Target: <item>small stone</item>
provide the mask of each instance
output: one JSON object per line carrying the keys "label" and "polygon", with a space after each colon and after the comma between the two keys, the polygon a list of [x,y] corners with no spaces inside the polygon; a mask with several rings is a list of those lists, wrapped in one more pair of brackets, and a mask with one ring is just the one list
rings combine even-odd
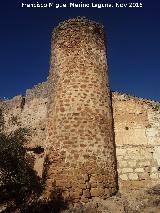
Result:
{"label": "small stone", "polygon": [[152,173],[157,172],[157,167],[152,167],[151,170]]}
{"label": "small stone", "polygon": [[151,173],[150,176],[151,179],[159,179],[158,174],[159,173]]}
{"label": "small stone", "polygon": [[144,169],[142,168],[137,168],[136,167],[135,172],[141,173],[144,172]]}
{"label": "small stone", "polygon": [[70,192],[70,197],[74,199],[79,199],[82,194],[82,190],[77,190],[73,192]]}
{"label": "small stone", "polygon": [[139,176],[139,180],[145,180],[149,179],[149,174],[145,172],[146,173],[140,173]]}
{"label": "small stone", "polygon": [[90,190],[88,189],[84,190],[83,191],[83,196],[86,198],[90,198],[91,196]]}
{"label": "small stone", "polygon": [[122,180],[128,180],[128,178],[127,174],[121,174],[123,175],[119,175],[119,178]]}
{"label": "small stone", "polygon": [[139,161],[139,166],[142,167],[146,166],[150,166],[150,161],[141,161],[140,163]]}
{"label": "small stone", "polygon": [[136,167],[136,160],[131,160],[133,161],[128,161],[128,165],[131,167]]}
{"label": "small stone", "polygon": [[86,189],[86,184],[79,184],[78,187],[82,189]]}
{"label": "small stone", "polygon": [[99,197],[103,196],[105,192],[104,189],[105,188],[91,188],[91,196],[94,197]]}
{"label": "small stone", "polygon": [[133,172],[133,169],[131,168],[122,168],[121,171],[123,173],[129,173]]}
{"label": "small stone", "polygon": [[91,188],[91,184],[88,182],[86,182],[86,188],[89,189]]}
{"label": "small stone", "polygon": [[126,151],[126,149],[118,148],[116,150],[116,155],[120,155],[121,156],[125,155]]}
{"label": "small stone", "polygon": [[101,183],[105,181],[105,179],[103,175],[99,175],[98,178],[98,182]]}
{"label": "small stone", "polygon": [[110,195],[110,190],[107,188],[105,188],[105,195]]}
{"label": "small stone", "polygon": [[119,161],[119,166],[120,168],[125,167],[127,167],[127,161]]}
{"label": "small stone", "polygon": [[89,199],[85,197],[82,196],[81,198],[81,202],[84,203],[88,203],[89,201]]}
{"label": "small stone", "polygon": [[90,182],[93,183],[97,183],[97,181],[96,177],[92,176],[91,175]]}
{"label": "small stone", "polygon": [[130,180],[138,180],[138,175],[135,173],[129,173],[129,175],[128,175]]}
{"label": "small stone", "polygon": [[62,196],[63,194],[64,199],[65,199],[69,198],[69,194],[70,196],[69,191],[63,191]]}
{"label": "small stone", "polygon": [[88,174],[85,174],[83,175],[84,181],[89,181],[89,178]]}
{"label": "small stone", "polygon": [[91,183],[91,187],[94,188],[98,187],[97,186],[97,183]]}

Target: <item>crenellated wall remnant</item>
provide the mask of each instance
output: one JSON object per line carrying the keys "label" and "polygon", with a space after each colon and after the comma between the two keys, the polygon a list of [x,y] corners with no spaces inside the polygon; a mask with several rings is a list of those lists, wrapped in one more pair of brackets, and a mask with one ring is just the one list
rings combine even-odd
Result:
{"label": "crenellated wall remnant", "polygon": [[[139,98],[116,92],[112,92],[112,101],[114,124],[115,139],[116,145],[116,150],[118,173],[118,179],[120,190],[136,189],[150,187],[159,183],[160,175],[160,152],[159,154],[160,146],[160,111],[158,107],[160,103],[145,99]],[[0,108],[3,112],[5,123],[5,130],[10,132],[19,127],[28,127],[31,131],[31,136],[27,145],[28,149],[28,152],[35,156],[35,168],[39,175],[42,176],[44,158],[45,158],[46,133],[47,111],[47,104],[48,100],[47,95],[43,96],[37,96],[35,91],[40,90],[39,94],[43,94],[42,89],[47,93],[47,81],[41,85],[30,90],[30,102],[24,104],[23,110],[21,106],[22,97],[20,96],[14,98],[0,103]],[[44,149],[44,153],[37,154],[35,151],[37,147],[41,147]],[[13,116],[16,118],[17,122],[11,122]],[[141,118],[145,116],[145,120]]]}
{"label": "crenellated wall remnant", "polygon": [[119,180],[121,188],[126,188],[129,186],[132,188],[148,187],[155,184],[159,182],[160,176],[160,108],[159,110],[160,103],[147,100],[130,96],[124,94],[112,93],[113,112],[114,120],[115,135],[116,145],[116,149],[118,165]]}
{"label": "crenellated wall remnant", "polygon": [[46,106],[48,98],[47,97],[47,84],[46,82],[36,86],[32,89],[28,89],[25,96],[17,96],[10,100],[1,101],[0,104],[0,108],[2,111],[4,126],[4,131],[9,134],[9,133],[14,131],[18,128],[25,128],[29,130],[28,142],[26,145],[26,147],[28,151],[35,159],[35,163],[34,167],[40,176],[42,176],[43,166],[43,165],[45,154],[44,152],[36,154],[36,148],[41,146],[43,150],[46,139],[46,120],[47,110]]}
{"label": "crenellated wall remnant", "polygon": [[115,193],[118,189],[117,182],[117,169],[118,171],[118,182],[120,190],[137,189],[150,187],[159,183],[160,177],[160,103],[115,92],[110,93],[107,74],[106,52],[104,40],[103,28],[94,22],[81,18],[83,19],[72,19],[63,23],[54,31],[52,44],[52,48],[50,72],[48,81],[38,85],[31,89],[27,90],[25,96],[17,96],[10,100],[0,100],[0,122],[4,122],[4,132],[9,133],[20,127],[24,127],[30,130],[30,135],[26,147],[28,151],[35,159],[34,168],[41,177],[44,167],[44,160],[47,155],[49,162],[49,169],[47,175],[47,194],[55,186],[61,187],[64,191],[64,197],[70,197],[77,201],[87,202],[94,197],[107,197]]}

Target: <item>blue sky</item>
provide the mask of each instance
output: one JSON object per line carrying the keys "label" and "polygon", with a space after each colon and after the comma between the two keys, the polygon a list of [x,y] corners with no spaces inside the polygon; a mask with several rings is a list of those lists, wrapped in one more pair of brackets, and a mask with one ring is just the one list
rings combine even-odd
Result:
{"label": "blue sky", "polygon": [[65,3],[69,4],[70,2],[79,3],[117,3],[139,2],[144,4],[142,8],[105,8],[101,9],[93,8],[61,8],[57,9],[53,8],[22,8],[21,3],[35,3],[38,1],[24,0],[19,1],[3,0],[0,4],[0,24],[1,28],[0,37],[0,97],[10,98],[19,94],[25,94],[26,89],[30,88],[39,83],[46,80],[48,75],[51,39],[51,33],[54,27],[60,22],[66,19],[78,16],[85,16],[104,25],[107,37],[107,44],[110,84],[112,91],[118,91],[141,97],[160,101],[160,15],[159,11],[160,3],[158,0],[148,1],[123,1],[92,0],[77,1],[61,0],[57,1],[53,0],[42,0],[37,2],[45,3],[52,2]]}

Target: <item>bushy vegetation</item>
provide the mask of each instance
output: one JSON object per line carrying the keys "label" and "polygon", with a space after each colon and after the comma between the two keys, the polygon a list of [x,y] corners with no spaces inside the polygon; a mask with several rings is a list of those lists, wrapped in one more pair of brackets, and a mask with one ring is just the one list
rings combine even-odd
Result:
{"label": "bushy vegetation", "polygon": [[1,171],[0,180],[0,203],[10,202],[16,207],[24,208],[24,205],[27,205],[38,197],[41,192],[42,192],[43,188],[42,180],[37,176],[35,172],[32,168],[30,164],[31,160],[28,155],[27,157],[26,150],[24,147],[26,133],[28,132],[24,129],[20,128],[13,133],[7,135],[1,132],[0,135],[0,173]]}
{"label": "bushy vegetation", "polygon": [[156,111],[160,111],[160,104],[156,104],[154,107],[154,108]]}
{"label": "bushy vegetation", "polygon": [[61,189],[52,189],[51,197],[47,200],[41,200],[40,197],[44,191],[45,185],[45,174],[43,179],[39,177],[32,167],[33,164],[31,156],[27,154],[27,151],[24,145],[27,142],[26,137],[29,133],[28,129],[20,128],[13,132],[9,134],[4,133],[4,123],[3,114],[0,109],[0,206],[6,206],[3,212],[6,213],[12,212],[31,213],[37,213],[46,212],[44,213],[60,212],[62,208],[66,208],[67,204],[63,199]]}

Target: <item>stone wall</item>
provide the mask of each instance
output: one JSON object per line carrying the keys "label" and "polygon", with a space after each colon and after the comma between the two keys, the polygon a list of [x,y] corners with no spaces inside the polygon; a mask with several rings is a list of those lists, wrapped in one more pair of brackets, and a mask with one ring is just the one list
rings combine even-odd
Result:
{"label": "stone wall", "polygon": [[108,70],[106,58],[106,48],[103,27],[95,22],[83,18],[79,19],[72,19],[61,24],[54,30],[51,53],[49,80],[36,86],[32,89],[27,90],[25,96],[17,96],[10,100],[0,100],[0,123],[4,123],[4,127],[3,131],[8,134],[20,127],[25,128],[29,130],[28,143],[25,145],[29,154],[34,157],[34,168],[41,177],[42,175],[46,156],[48,160],[47,186],[48,193],[53,186],[63,187],[65,190],[64,197],[70,197],[75,200],[80,200],[86,202],[93,197],[107,197],[117,192],[118,187],[117,178],[119,181],[120,190],[136,189],[154,186],[160,179],[160,103],[115,92],[112,93],[112,105],[111,102],[111,96],[108,81]]}
{"label": "stone wall", "polygon": [[[26,145],[27,148],[29,153],[35,158],[35,163],[34,167],[40,176],[42,175],[44,157],[45,157],[44,151],[46,138],[46,120],[47,110],[46,106],[47,102],[47,83],[41,83],[43,84],[39,84],[32,89],[28,89],[25,96],[24,97],[20,96],[17,96],[9,100],[1,101],[0,104],[0,108],[2,112],[4,123],[4,131],[8,134],[14,131],[18,128],[25,128],[29,130],[28,142]],[[41,148],[41,153],[37,152],[37,148]]]}
{"label": "stone wall", "polygon": [[131,187],[132,188],[137,188],[150,186],[156,184],[160,178],[160,103],[143,99],[138,98],[126,95],[127,94],[112,93],[112,99],[114,120],[115,134],[116,146],[116,150],[118,165],[119,179],[120,187],[123,188]]}
{"label": "stone wall", "polygon": [[[160,103],[115,92],[112,92],[112,101],[114,122],[114,126],[116,146],[116,151],[118,167],[120,189],[123,190],[130,188],[137,189],[152,186],[159,182],[160,176],[160,107]],[[36,147],[42,147],[45,151],[46,139],[47,98],[47,82],[37,85],[34,89],[27,90],[25,97],[19,96],[13,98],[13,99],[0,102],[0,108],[3,112],[5,123],[5,131],[10,132],[14,130],[18,127],[25,127],[30,129],[31,135],[27,146],[30,153],[35,156],[35,168],[40,176],[42,175],[45,152],[40,154],[35,153]]]}
{"label": "stone wall", "polygon": [[113,131],[113,119],[112,115],[110,91],[108,83],[108,71],[107,67],[104,31],[102,26],[85,18],[71,19],[60,24],[54,31],[51,52],[51,61],[49,79],[50,86],[48,96],[48,112],[47,135],[47,152],[49,161],[48,180],[48,189],[52,189],[51,185],[64,189],[64,195],[67,199],[71,199],[76,201],[80,200],[87,203],[93,197],[107,197],[116,193],[118,188],[117,183],[117,174],[115,154],[114,136]]}

